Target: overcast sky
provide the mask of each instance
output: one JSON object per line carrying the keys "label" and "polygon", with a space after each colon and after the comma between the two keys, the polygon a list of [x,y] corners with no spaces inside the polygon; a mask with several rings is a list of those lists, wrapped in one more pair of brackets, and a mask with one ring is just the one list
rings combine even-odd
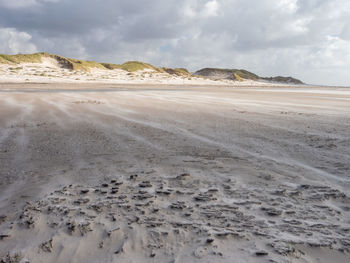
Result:
{"label": "overcast sky", "polygon": [[280,75],[297,77],[308,83],[350,86],[350,0],[345,0],[0,0],[0,53],[30,53],[38,51],[45,51],[70,57],[108,62],[119,63],[129,60],[142,60],[158,66],[185,67],[192,71],[205,67],[244,68],[262,76],[271,76]]}

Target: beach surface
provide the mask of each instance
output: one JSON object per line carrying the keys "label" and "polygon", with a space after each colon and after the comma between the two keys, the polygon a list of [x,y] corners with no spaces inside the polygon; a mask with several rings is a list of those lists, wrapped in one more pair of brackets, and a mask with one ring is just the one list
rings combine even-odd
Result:
{"label": "beach surface", "polygon": [[0,262],[333,262],[350,263],[350,88],[337,88],[298,86],[230,86],[139,85],[86,83],[77,84],[49,83],[0,83]]}

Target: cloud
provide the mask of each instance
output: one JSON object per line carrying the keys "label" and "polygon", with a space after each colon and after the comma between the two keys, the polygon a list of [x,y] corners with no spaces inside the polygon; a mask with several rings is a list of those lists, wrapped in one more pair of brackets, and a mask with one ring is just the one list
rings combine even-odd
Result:
{"label": "cloud", "polygon": [[[143,60],[158,65],[188,67],[191,71],[208,66],[244,68],[265,76],[277,75],[291,75],[312,83],[339,84],[350,85],[350,77],[343,73],[350,67],[349,49],[350,33],[350,2],[345,0],[189,0],[132,0],[128,1],[118,0],[41,0],[0,0],[0,27],[14,29],[16,33],[24,32],[33,38],[27,40],[29,45],[36,46],[38,50],[61,54],[67,56],[119,63],[125,60]],[[0,45],[0,52],[10,51],[8,42],[2,41]],[[322,77],[326,75],[338,76],[337,79]]]}
{"label": "cloud", "polygon": [[32,53],[37,51],[37,50],[36,46],[32,43],[31,44],[31,40],[32,36],[25,32],[20,32],[13,28],[0,28],[0,51],[3,53],[9,54],[24,53]]}
{"label": "cloud", "polygon": [[35,6],[41,4],[43,4],[53,2],[57,2],[61,0],[0,0],[0,7],[8,8],[12,9],[25,8]]}
{"label": "cloud", "polygon": [[7,8],[11,8],[9,9],[16,8],[21,8],[36,5],[37,3],[37,1],[35,0],[20,0],[12,1],[4,0],[0,0],[0,7]]}
{"label": "cloud", "polygon": [[298,9],[298,0],[280,0],[277,4],[278,9],[282,11],[283,12],[291,13],[295,13]]}
{"label": "cloud", "polygon": [[197,18],[195,19],[201,18],[214,17],[218,15],[219,7],[219,2],[216,0],[212,0],[204,2],[205,1],[195,0],[190,0],[183,2],[183,9],[182,11],[185,16],[189,18]]}

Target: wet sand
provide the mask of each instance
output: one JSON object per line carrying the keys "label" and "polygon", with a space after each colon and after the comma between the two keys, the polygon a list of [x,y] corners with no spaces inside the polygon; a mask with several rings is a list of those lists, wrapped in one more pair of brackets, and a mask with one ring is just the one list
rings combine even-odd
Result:
{"label": "wet sand", "polygon": [[94,84],[0,84],[0,259],[16,262],[16,258],[34,262],[270,262],[350,262],[350,161],[350,88],[298,87],[216,87]]}

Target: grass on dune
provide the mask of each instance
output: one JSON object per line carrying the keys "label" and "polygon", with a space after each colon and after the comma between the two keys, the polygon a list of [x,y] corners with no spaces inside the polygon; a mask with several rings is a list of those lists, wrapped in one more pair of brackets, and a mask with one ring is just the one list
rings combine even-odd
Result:
{"label": "grass on dune", "polygon": [[64,56],[55,55],[47,53],[41,53],[42,55],[43,56],[52,58],[56,60],[62,66],[69,69],[77,71],[90,71],[92,67],[93,68],[106,69],[106,68],[103,64],[93,61],[87,61],[70,58],[62,57]]}
{"label": "grass on dune", "polygon": [[90,71],[91,67],[92,68],[106,69],[102,64],[94,61],[86,61],[74,59],[66,58],[66,59],[72,63],[73,69],[74,70],[79,71],[77,70],[84,71]]}
{"label": "grass on dune", "polygon": [[94,61],[86,61],[69,58],[61,57],[63,56],[53,55],[48,53],[42,52],[43,53],[26,54],[8,55],[4,54],[0,54],[0,63],[5,64],[9,64],[32,63],[42,63],[42,57],[48,57],[56,59],[59,63],[67,68],[74,70],[86,71],[90,71],[91,68],[95,68],[106,69],[102,64]]}
{"label": "grass on dune", "polygon": [[158,72],[163,72],[163,70],[152,65],[147,63],[136,61],[128,61],[123,64],[119,65],[120,64],[105,63],[101,63],[105,68],[113,70],[114,69],[121,69],[129,72],[133,72],[141,70],[150,69],[151,69]]}
{"label": "grass on dune", "polygon": [[22,54],[12,55],[0,54],[0,63],[7,64],[11,64],[30,63],[40,63],[42,62],[41,57],[42,56],[41,53],[35,53],[33,54]]}
{"label": "grass on dune", "polygon": [[101,65],[102,65],[106,68],[111,70],[116,69],[121,69],[121,65],[109,63],[101,63]]}
{"label": "grass on dune", "polygon": [[233,73],[234,76],[236,80],[241,81],[243,81],[243,78],[239,75],[237,73]]}
{"label": "grass on dune", "polygon": [[187,69],[183,68],[162,68],[163,70],[169,74],[173,75],[182,76],[191,76],[191,72],[190,74]]}
{"label": "grass on dune", "polygon": [[228,76],[232,76],[239,80],[239,78],[246,79],[255,80],[259,80],[260,78],[259,76],[253,73],[246,70],[240,69],[230,69],[212,68],[204,68],[196,72],[196,75],[201,75],[205,76],[208,74],[212,73],[221,74],[223,73],[227,75]]}
{"label": "grass on dune", "polygon": [[[0,64],[9,64],[10,61],[8,60],[4,57],[5,55],[0,54]],[[11,62],[10,64],[12,64]]]}
{"label": "grass on dune", "polygon": [[129,72],[134,72],[140,70],[151,69],[158,72],[163,72],[163,70],[152,65],[147,63],[136,61],[129,61],[125,63],[121,65],[120,64],[121,69],[125,70]]}
{"label": "grass on dune", "polygon": [[246,70],[240,69],[239,70],[236,69],[232,70],[234,74],[235,74],[240,77],[244,79],[256,80],[260,79],[258,78],[260,77],[255,74]]}
{"label": "grass on dune", "polygon": [[[65,57],[44,52],[32,54],[22,54],[12,55],[0,54],[0,64],[8,64],[33,63],[42,63],[42,58],[47,57],[55,59],[59,63],[61,67],[77,71],[89,71],[93,68],[114,70],[112,69],[121,69],[129,72],[133,72],[141,70],[149,69],[153,70],[157,72],[165,72],[164,69],[158,68],[150,64],[142,62],[136,61],[128,61],[121,65],[109,63],[101,63],[93,61],[87,61],[70,58]],[[189,74],[186,69],[173,69],[177,72],[183,74]]]}
{"label": "grass on dune", "polygon": [[185,68],[175,68],[174,70],[179,73],[186,74],[187,75],[191,75],[191,73]]}

